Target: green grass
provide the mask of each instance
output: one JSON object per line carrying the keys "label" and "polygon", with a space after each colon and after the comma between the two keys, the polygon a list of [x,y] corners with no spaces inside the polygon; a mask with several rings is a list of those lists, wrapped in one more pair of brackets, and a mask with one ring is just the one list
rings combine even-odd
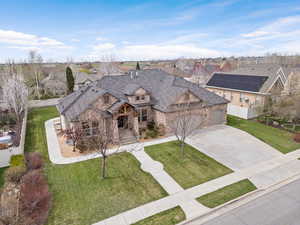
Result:
{"label": "green grass", "polygon": [[4,179],[4,174],[5,170],[9,167],[4,167],[6,168],[0,168],[0,188],[2,188],[5,182]]}
{"label": "green grass", "polygon": [[223,204],[229,201],[239,197],[247,193],[255,190],[257,188],[247,179],[246,179],[230,185],[229,185],[215,191],[202,196],[196,199],[200,202],[200,203],[210,208],[214,208],[215,207]]}
{"label": "green grass", "polygon": [[228,174],[233,171],[221,164],[215,160],[204,154],[192,147],[188,145],[185,146],[185,156],[183,157],[179,147],[179,143],[175,141],[165,143],[146,147],[145,150],[153,159],[161,162],[164,166],[164,168],[168,174],[174,178],[176,182],[186,189],[200,184],[219,177]]}
{"label": "green grass", "polygon": [[50,190],[53,194],[53,206],[48,219],[48,225],[89,225],[127,210],[133,208],[151,201],[159,199],[167,195],[167,194],[153,178],[150,174],[141,171],[139,162],[129,153],[122,153],[114,155],[108,159],[108,178],[104,180],[100,179],[100,167],[101,163],[100,159],[95,159],[73,164],[65,165],[54,165],[49,162],[45,136],[44,122],[49,119],[59,115],[54,107],[43,108],[34,109],[29,113],[28,118],[25,151],[37,151],[42,153],[45,159],[45,172],[50,186]]}
{"label": "green grass", "polygon": [[265,125],[256,121],[252,120],[247,120],[243,119],[233,116],[228,115],[228,119],[227,124],[234,127],[245,131],[266,143],[270,145],[284,154],[295,150],[300,148],[300,143],[296,143],[293,139],[294,134],[285,130],[280,129]]}
{"label": "green grass", "polygon": [[182,209],[178,206],[177,207],[164,211],[152,216],[131,225],[173,225],[177,224],[186,219],[185,215]]}

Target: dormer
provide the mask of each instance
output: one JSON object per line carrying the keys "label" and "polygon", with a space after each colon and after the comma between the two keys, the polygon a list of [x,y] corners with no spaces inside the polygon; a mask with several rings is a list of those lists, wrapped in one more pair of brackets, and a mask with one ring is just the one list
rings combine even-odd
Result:
{"label": "dormer", "polygon": [[132,94],[133,95],[128,96],[129,102],[132,104],[140,104],[149,103],[150,101],[150,95],[146,90],[141,87],[137,88]]}

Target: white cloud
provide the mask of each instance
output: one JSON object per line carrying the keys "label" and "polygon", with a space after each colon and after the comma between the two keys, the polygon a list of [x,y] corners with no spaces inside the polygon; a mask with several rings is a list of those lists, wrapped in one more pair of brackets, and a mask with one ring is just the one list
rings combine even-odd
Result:
{"label": "white cloud", "polygon": [[74,42],[80,42],[80,40],[75,38],[73,38],[69,41]]}
{"label": "white cloud", "polygon": [[58,49],[65,48],[70,48],[70,46],[67,46],[63,43],[57,40],[46,37],[40,37],[35,35],[18,32],[10,30],[0,30],[0,43],[8,44],[12,44],[20,46],[25,46],[25,48],[39,48],[43,47],[52,48],[60,48]]}
{"label": "white cloud", "polygon": [[264,36],[270,33],[265,31],[258,31],[260,30],[252,32],[251,33],[243,34],[240,36],[247,37],[251,37],[249,38],[256,37]]}
{"label": "white cloud", "polygon": [[115,48],[115,45],[111,43],[105,43],[101,44],[98,44],[94,46],[93,45],[93,50],[97,51],[110,50]]}
{"label": "white cloud", "polygon": [[93,50],[89,57],[93,59],[101,59],[104,55],[111,54],[116,55],[118,59],[127,60],[140,60],[163,59],[172,59],[182,57],[189,57],[193,58],[206,57],[215,57],[223,55],[221,52],[214,50],[200,47],[196,45],[188,44],[167,44],[169,45],[161,44],[127,45],[117,48],[114,44],[110,43],[107,43],[93,46]]}
{"label": "white cloud", "polygon": [[102,37],[97,37],[96,40],[99,41],[103,41],[108,40],[106,38]]}

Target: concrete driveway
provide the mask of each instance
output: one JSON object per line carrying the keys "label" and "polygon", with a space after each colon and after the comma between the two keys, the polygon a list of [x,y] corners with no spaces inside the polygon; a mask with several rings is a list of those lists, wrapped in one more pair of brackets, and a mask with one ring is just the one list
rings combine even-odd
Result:
{"label": "concrete driveway", "polygon": [[195,147],[200,151],[206,154],[232,169],[233,170],[238,170],[249,167],[261,162],[272,159],[274,157],[278,157],[282,155],[280,152],[268,145],[251,135],[243,131],[229,126],[223,125],[219,125],[212,127],[202,129],[196,132],[188,138],[187,143]]}

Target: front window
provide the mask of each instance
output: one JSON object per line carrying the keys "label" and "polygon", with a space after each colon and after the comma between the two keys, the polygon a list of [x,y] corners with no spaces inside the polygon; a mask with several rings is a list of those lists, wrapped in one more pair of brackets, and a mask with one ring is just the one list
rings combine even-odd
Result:
{"label": "front window", "polygon": [[139,122],[143,122],[148,120],[148,113],[147,109],[140,109],[139,111],[138,120]]}
{"label": "front window", "polygon": [[109,96],[108,95],[104,95],[103,99],[104,97],[104,104],[108,104],[109,102]]}
{"label": "front window", "polygon": [[140,100],[140,96],[136,96],[136,101],[139,101]]}

